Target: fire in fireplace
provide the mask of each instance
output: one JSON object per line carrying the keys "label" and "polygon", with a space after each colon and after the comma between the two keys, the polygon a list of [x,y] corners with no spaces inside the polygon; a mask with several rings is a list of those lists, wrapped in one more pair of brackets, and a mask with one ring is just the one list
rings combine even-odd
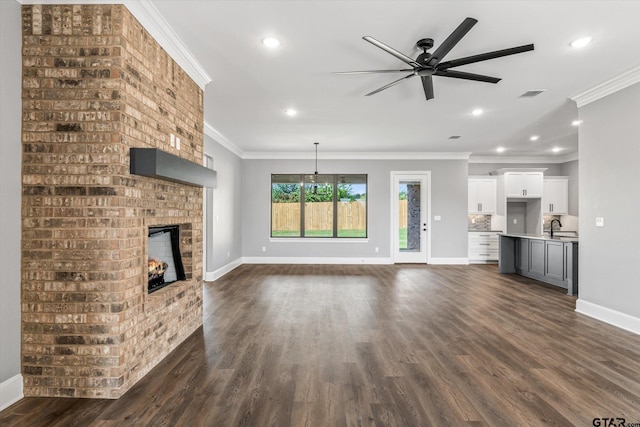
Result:
{"label": "fire in fireplace", "polygon": [[180,234],[178,225],[171,225],[167,226],[161,226],[149,227],[148,238],[148,294],[156,291],[176,281],[185,280],[186,278],[180,252]]}

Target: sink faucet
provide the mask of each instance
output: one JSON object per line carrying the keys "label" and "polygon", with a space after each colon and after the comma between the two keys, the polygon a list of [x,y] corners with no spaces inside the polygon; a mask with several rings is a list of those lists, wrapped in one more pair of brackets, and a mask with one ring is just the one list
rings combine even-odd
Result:
{"label": "sink faucet", "polygon": [[559,219],[553,219],[550,224],[550,237],[553,238],[553,234],[554,230],[553,227],[554,222],[558,221],[557,222],[560,228],[562,227],[562,225]]}

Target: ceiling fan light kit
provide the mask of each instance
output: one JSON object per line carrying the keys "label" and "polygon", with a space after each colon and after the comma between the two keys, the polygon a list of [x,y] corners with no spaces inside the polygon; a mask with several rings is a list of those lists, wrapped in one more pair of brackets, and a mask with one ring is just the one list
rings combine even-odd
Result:
{"label": "ceiling fan light kit", "polygon": [[424,38],[415,43],[417,47],[423,51],[415,60],[393,48],[369,36],[362,37],[364,40],[392,55],[413,68],[393,70],[378,70],[339,72],[333,73],[338,75],[359,74],[394,73],[409,72],[409,74],[369,93],[364,96],[371,96],[406,80],[417,76],[421,78],[424,93],[427,100],[434,99],[434,92],[432,76],[437,76],[477,81],[495,84],[499,82],[500,78],[466,72],[451,70],[451,68],[534,50],[534,45],[530,44],[456,59],[442,62],[444,58],[460,41],[478,21],[476,19],[467,17],[447,38],[433,53],[426,52],[434,46],[434,40],[430,38]]}

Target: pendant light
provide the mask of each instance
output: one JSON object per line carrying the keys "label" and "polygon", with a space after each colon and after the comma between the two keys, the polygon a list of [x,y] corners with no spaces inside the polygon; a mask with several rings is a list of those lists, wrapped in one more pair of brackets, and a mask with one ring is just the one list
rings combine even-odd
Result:
{"label": "pendant light", "polygon": [[318,160],[318,148],[319,142],[314,142],[315,148],[315,163],[314,182],[314,194],[317,194],[318,186],[318,168],[317,164]]}

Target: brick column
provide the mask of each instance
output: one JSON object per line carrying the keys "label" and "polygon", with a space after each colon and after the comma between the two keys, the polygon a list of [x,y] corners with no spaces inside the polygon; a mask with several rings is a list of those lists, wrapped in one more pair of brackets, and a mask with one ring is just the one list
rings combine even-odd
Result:
{"label": "brick column", "polygon": [[[23,111],[22,290],[23,334],[22,353],[25,396],[119,397],[202,323],[202,192],[200,188],[129,175],[129,147],[155,147],[202,164],[203,95],[201,89],[184,73],[122,5],[23,5]],[[187,279],[150,295],[146,293],[147,226],[180,223]],[[180,153],[168,144],[171,132],[183,139]]]}

